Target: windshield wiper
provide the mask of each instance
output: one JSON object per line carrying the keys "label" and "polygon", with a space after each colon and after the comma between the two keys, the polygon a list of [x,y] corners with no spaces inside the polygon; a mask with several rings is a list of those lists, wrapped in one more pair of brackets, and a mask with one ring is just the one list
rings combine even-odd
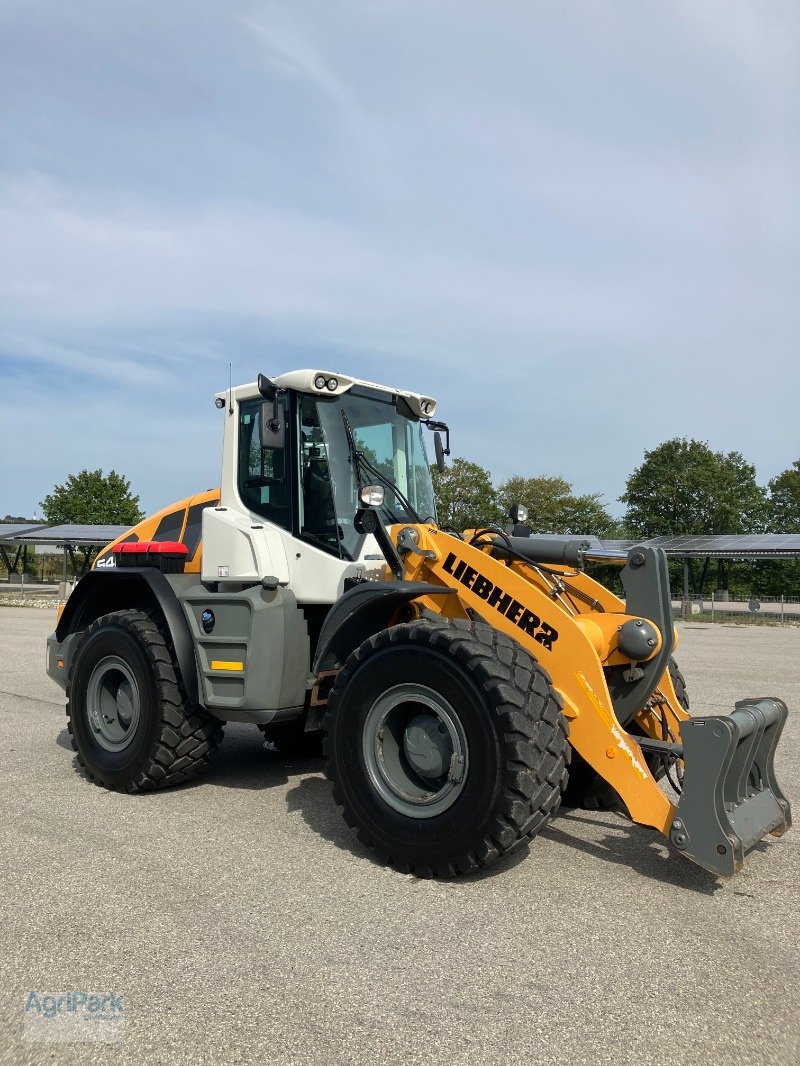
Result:
{"label": "windshield wiper", "polygon": [[[388,484],[394,491],[394,486],[378,471],[374,469],[363,454],[358,448],[351,425],[345,411],[343,409],[341,413],[345,430],[351,464],[354,470],[359,491],[367,481],[362,475],[362,466],[369,472],[373,473],[384,484]],[[399,523],[397,517],[384,501],[384,508],[393,524]]]}
{"label": "windshield wiper", "polygon": [[[397,486],[370,462],[358,448],[349,419],[346,413],[343,409],[341,413],[345,429],[350,458],[356,474],[357,485],[360,490],[366,482],[362,478],[362,467],[393,493],[398,500],[415,522],[422,524],[421,519],[406,497]],[[393,524],[399,524],[400,520],[385,501],[383,506]]]}

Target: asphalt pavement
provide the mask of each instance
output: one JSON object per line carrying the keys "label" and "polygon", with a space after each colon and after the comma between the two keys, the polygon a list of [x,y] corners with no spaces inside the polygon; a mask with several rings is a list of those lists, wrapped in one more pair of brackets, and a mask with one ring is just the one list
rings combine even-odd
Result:
{"label": "asphalt pavement", "polygon": [[[255,727],[231,724],[212,770],[196,784],[159,793],[125,797],[94,787],[79,771],[69,745],[62,692],[44,674],[44,640],[55,624],[51,610],[0,608],[0,777],[4,838],[0,860],[0,1062],[317,1063],[792,1063],[800,1061],[799,832],[766,839],[734,880],[724,884],[670,851],[660,837],[613,812],[566,812],[524,851],[513,854],[483,874],[455,881],[424,881],[377,864],[344,824],[318,761],[290,761],[264,746]],[[727,713],[739,697],[775,694],[800,709],[800,628],[686,624],[677,655],[697,713]],[[80,989],[115,993],[125,1004],[119,1043],[38,1043],[26,1032],[23,1011],[32,991],[56,996]],[[800,716],[791,714],[776,761],[779,780],[795,806],[799,798]]]}

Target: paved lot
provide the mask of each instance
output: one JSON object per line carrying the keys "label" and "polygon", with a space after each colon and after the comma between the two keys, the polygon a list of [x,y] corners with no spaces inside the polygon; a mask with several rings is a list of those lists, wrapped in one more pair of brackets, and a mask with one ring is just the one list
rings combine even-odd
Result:
{"label": "paved lot", "polygon": [[[713,1062],[787,1063],[800,1061],[798,906],[799,832],[768,842],[734,881],[725,886],[667,850],[654,835],[613,813],[568,813],[531,845],[484,875],[454,882],[420,881],[375,864],[339,818],[318,762],[291,763],[263,747],[255,727],[231,726],[212,772],[194,787],[128,798],[90,786],[76,769],[66,736],[62,694],[43,673],[44,639],[55,623],[51,611],[0,608],[0,782],[5,840],[0,865],[0,1062],[162,1062],[391,1063],[466,1062],[587,1063]],[[800,708],[800,629],[685,624],[678,656],[697,712],[726,712],[743,696],[776,693]],[[58,993],[80,988],[123,992],[127,1027],[121,1044],[35,1045],[23,1037],[22,1006],[28,990]],[[794,805],[799,801],[800,716],[790,718],[776,765]]]}

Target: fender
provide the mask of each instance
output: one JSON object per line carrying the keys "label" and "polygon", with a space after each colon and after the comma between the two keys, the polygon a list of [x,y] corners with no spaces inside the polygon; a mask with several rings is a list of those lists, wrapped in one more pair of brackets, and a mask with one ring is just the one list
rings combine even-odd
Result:
{"label": "fender", "polygon": [[157,605],[163,614],[174,649],[188,698],[193,703],[199,703],[198,674],[193,642],[188,625],[175,593],[165,576],[154,567],[140,568],[111,568],[91,571],[80,580],[68,600],[55,631],[56,639],[60,643],[71,633],[85,628],[98,617],[116,610]]}
{"label": "fender", "polygon": [[413,600],[422,596],[455,594],[455,589],[423,582],[406,582],[400,581],[385,584],[366,582],[357,585],[342,595],[334,604],[327,616],[321,630],[311,673],[315,676],[323,669],[330,669],[336,663],[343,663],[352,651],[371,635],[385,628],[398,609]]}

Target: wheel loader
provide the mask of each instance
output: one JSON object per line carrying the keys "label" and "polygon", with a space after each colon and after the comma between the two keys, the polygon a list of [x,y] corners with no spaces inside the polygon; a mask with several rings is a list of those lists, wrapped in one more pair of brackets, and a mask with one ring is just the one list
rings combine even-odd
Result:
{"label": "wheel loader", "polygon": [[[744,698],[728,715],[691,717],[673,655],[676,642],[666,559],[662,549],[642,543],[625,552],[609,550],[594,537],[530,535],[518,508],[511,525],[463,531],[438,526],[425,437],[431,430],[439,466],[449,452],[449,432],[433,397],[321,370],[301,370],[226,390],[214,398],[224,424],[221,489],[188,498],[139,524],[106,549],[72,593],[47,644],[47,673],[66,690],[68,725],[76,754],[90,781],[129,793],[185,782],[206,768],[226,722],[254,722],[279,749],[298,752],[322,743],[334,795],[347,820],[384,860],[420,876],[456,876],[486,866],[543,830],[567,795],[577,802],[602,788],[619,798],[632,821],[662,834],[675,850],[717,876],[732,876],[765,834],[780,835],[790,826],[790,808],[775,778],[773,757],[788,711],[778,697]],[[624,601],[588,575],[594,563],[619,565]]]}

